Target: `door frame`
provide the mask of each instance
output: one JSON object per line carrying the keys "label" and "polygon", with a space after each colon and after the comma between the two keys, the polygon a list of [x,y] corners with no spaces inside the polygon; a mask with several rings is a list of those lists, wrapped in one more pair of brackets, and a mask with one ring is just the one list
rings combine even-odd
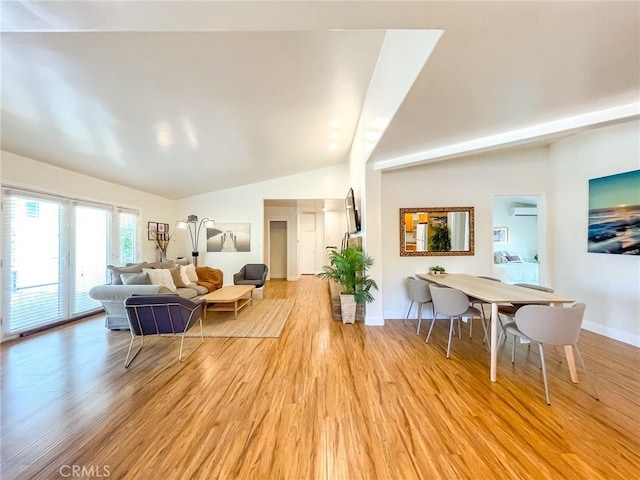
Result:
{"label": "door frame", "polygon": [[[551,286],[552,270],[550,265],[552,261],[549,254],[551,250],[550,241],[548,234],[547,203],[547,197],[546,193],[537,192],[539,193],[496,193],[492,194],[491,209],[491,223],[493,231],[495,214],[494,213],[495,198],[499,197],[533,197],[536,199],[537,211],[537,233],[538,269],[538,281],[540,285]],[[491,244],[491,264],[493,267],[493,244]]]}
{"label": "door frame", "polygon": [[[269,267],[271,266],[271,226],[272,222],[284,222],[286,226],[286,237],[287,241],[285,258],[286,260],[286,279],[289,280],[289,269],[290,265],[289,258],[290,247],[289,236],[289,221],[285,219],[270,218],[268,221],[267,232],[267,245],[266,252],[267,264]],[[268,270],[267,279],[270,280],[271,278],[271,268]]]}

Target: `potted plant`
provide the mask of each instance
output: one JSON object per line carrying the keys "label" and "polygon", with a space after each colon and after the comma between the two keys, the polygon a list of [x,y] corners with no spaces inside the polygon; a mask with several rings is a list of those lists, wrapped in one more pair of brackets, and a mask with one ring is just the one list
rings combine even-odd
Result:
{"label": "potted plant", "polygon": [[342,288],[340,296],[341,312],[343,323],[354,323],[357,303],[367,303],[374,300],[371,289],[378,289],[376,282],[367,275],[367,271],[373,264],[373,259],[367,255],[359,247],[351,246],[346,248],[341,252],[334,250],[330,256],[330,265],[323,266],[322,270],[316,277],[336,281]]}
{"label": "potted plant", "polygon": [[437,275],[444,274],[445,272],[445,268],[441,266],[437,265],[429,268],[430,275],[431,274]]}

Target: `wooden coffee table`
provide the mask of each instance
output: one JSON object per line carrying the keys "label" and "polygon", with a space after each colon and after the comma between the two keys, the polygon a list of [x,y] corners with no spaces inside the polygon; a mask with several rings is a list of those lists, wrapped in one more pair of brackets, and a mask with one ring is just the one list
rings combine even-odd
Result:
{"label": "wooden coffee table", "polygon": [[251,305],[252,301],[252,292],[256,287],[252,285],[233,285],[231,286],[226,286],[205,295],[201,298],[206,302],[207,308],[207,312],[234,312],[234,318],[237,318],[238,311],[246,305]]}

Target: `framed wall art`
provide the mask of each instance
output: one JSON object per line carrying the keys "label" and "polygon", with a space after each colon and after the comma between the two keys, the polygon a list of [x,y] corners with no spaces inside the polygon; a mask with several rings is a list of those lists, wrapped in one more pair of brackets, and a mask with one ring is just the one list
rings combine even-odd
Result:
{"label": "framed wall art", "polygon": [[506,227],[494,227],[493,230],[493,242],[496,243],[508,243],[508,228]]}
{"label": "framed wall art", "polygon": [[251,223],[216,223],[215,228],[207,228],[207,252],[250,252]]}
{"label": "framed wall art", "polygon": [[158,227],[158,223],[156,222],[148,222],[148,240],[153,241],[157,238]]}
{"label": "framed wall art", "polygon": [[597,253],[632,255],[640,255],[640,170],[631,171],[589,180],[588,219],[588,252]]}

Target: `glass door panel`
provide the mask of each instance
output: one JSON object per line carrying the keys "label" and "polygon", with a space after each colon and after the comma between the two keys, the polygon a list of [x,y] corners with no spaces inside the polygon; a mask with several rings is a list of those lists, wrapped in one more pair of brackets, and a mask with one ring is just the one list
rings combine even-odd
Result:
{"label": "glass door panel", "polygon": [[61,227],[63,216],[63,206],[58,202],[17,195],[8,195],[6,205],[9,210],[9,221],[5,223],[5,235],[3,244],[8,247],[10,258],[9,288],[5,289],[4,295],[6,320],[5,334],[14,334],[33,329],[65,318],[64,283],[63,263],[61,259],[62,244]]}
{"label": "glass door panel", "polygon": [[72,315],[76,315],[101,308],[100,303],[90,298],[88,293],[91,288],[105,283],[105,265],[109,263],[110,251],[109,247],[111,218],[111,211],[103,208],[97,208],[89,206],[78,205],[74,207],[75,225],[75,233],[72,258],[74,267],[73,289],[70,289],[73,293]]}

